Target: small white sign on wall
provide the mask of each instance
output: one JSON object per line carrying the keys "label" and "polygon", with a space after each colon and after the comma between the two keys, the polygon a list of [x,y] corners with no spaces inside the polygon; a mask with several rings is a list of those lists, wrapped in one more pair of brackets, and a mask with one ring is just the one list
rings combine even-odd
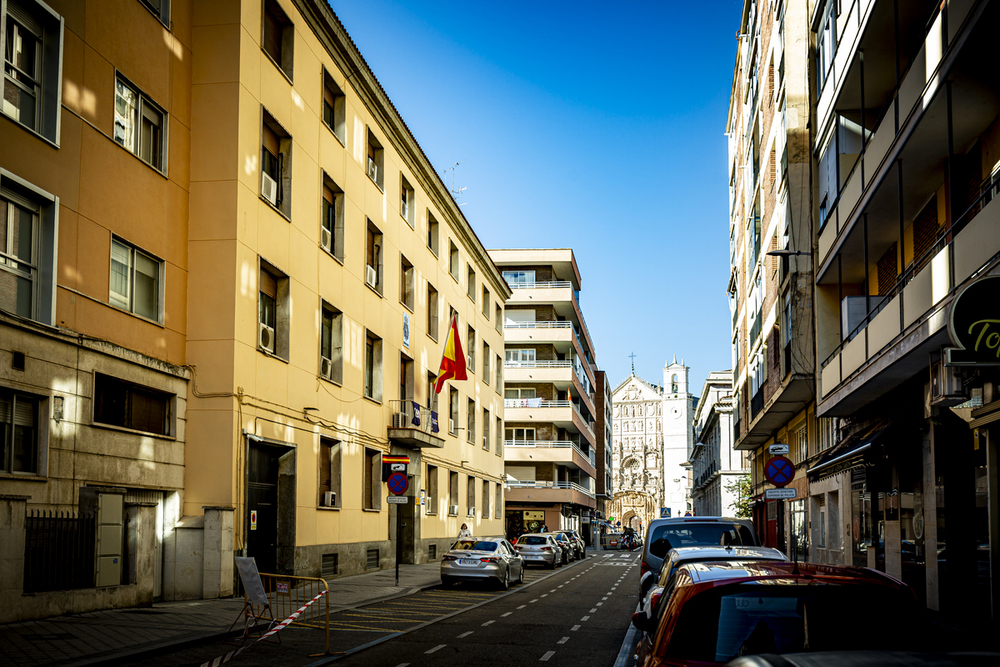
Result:
{"label": "small white sign on wall", "polygon": [[410,340],[410,325],[409,314],[404,312],[403,315],[403,324],[402,331],[403,329],[402,343],[404,347],[409,348]]}

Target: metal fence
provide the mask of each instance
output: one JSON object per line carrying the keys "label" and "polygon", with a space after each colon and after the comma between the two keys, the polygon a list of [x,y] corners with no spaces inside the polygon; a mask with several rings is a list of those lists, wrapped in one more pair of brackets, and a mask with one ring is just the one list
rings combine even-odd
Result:
{"label": "metal fence", "polygon": [[291,625],[322,629],[325,633],[325,646],[326,654],[330,654],[329,634],[330,601],[329,588],[325,579],[261,573],[260,578],[269,602],[270,614],[258,605],[250,605],[251,611],[262,620],[280,622],[284,620],[323,591],[328,592],[309,607]]}
{"label": "metal fence", "polygon": [[84,514],[77,516],[70,512],[30,510],[25,519],[24,593],[30,593],[95,587],[95,552],[96,518],[95,514]]}

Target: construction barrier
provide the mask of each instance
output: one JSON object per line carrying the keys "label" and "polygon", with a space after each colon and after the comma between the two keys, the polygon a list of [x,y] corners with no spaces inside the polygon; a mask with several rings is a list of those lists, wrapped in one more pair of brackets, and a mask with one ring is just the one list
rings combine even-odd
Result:
{"label": "construction barrier", "polygon": [[[328,585],[325,579],[261,573],[259,576],[268,600],[268,607],[246,602],[255,617],[275,623],[292,615],[297,609],[302,611],[290,624],[300,626],[320,629],[325,632],[325,654],[330,655],[329,618],[329,604]],[[322,598],[304,609],[302,608],[321,594]]]}

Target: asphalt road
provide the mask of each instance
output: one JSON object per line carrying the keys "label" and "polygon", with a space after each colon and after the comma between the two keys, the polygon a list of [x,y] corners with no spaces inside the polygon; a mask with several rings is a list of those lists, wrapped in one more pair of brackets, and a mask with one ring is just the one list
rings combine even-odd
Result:
{"label": "asphalt road", "polygon": [[612,667],[628,629],[630,618],[637,604],[638,570],[636,554],[598,553],[573,567],[557,570],[553,575],[530,586],[516,589],[510,594],[399,636],[391,640],[338,659],[333,664],[338,666],[395,667],[430,665],[437,667],[467,667],[471,664],[534,664]]}
{"label": "asphalt road", "polygon": [[[324,656],[324,632],[291,626],[280,633],[280,641],[251,642],[243,652],[225,664],[235,667],[319,667],[429,665],[437,666],[478,664],[485,660],[492,664],[539,663],[593,667],[613,667],[638,601],[638,553],[590,552],[587,559],[551,571],[533,568],[526,571],[525,584],[513,586],[506,592],[475,584],[432,589],[330,616],[332,656]],[[237,647],[218,642],[162,650],[154,654],[115,662],[119,667],[194,667],[223,656]]]}

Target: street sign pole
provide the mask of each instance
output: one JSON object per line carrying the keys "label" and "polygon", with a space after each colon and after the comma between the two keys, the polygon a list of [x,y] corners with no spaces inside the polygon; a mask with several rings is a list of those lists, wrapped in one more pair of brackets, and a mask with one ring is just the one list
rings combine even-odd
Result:
{"label": "street sign pole", "polygon": [[399,565],[402,555],[402,542],[401,538],[402,524],[402,515],[401,508],[397,506],[396,509],[396,546],[395,569],[395,586],[399,587]]}

